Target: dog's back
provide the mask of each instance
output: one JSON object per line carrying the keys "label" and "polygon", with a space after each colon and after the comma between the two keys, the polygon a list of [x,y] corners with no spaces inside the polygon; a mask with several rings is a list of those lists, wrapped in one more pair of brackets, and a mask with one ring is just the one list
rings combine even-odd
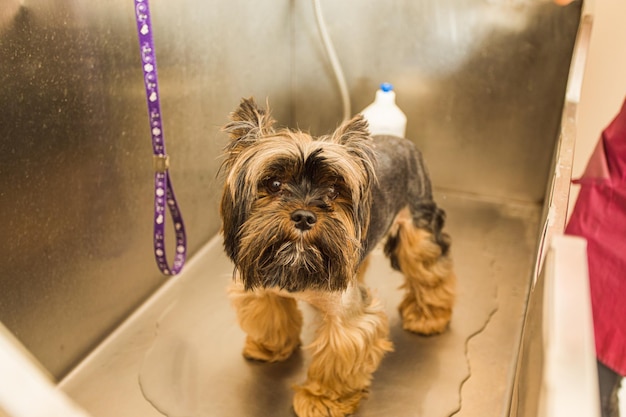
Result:
{"label": "dog's back", "polygon": [[437,243],[441,246],[443,255],[448,252],[449,240],[441,231],[445,221],[445,212],[435,204],[432,195],[432,187],[427,168],[421,153],[414,143],[407,139],[393,136],[373,136],[374,148],[377,161],[376,168],[377,182],[373,185],[371,219],[364,256],[381,240],[391,227],[397,215],[404,209],[408,208],[414,226],[432,233]]}

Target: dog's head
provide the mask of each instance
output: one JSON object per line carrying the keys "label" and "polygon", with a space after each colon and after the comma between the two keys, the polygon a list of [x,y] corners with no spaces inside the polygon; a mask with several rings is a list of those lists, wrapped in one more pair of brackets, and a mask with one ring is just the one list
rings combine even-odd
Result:
{"label": "dog's head", "polygon": [[355,275],[369,224],[371,201],[371,183],[375,181],[373,144],[364,119],[360,115],[342,124],[333,134],[316,138],[300,131],[274,130],[269,110],[259,109],[252,98],[243,100],[224,129],[230,136],[222,169],[225,175],[225,182],[221,205],[225,251],[234,262],[246,289],[277,287],[289,291],[318,290],[333,291],[345,289]]}

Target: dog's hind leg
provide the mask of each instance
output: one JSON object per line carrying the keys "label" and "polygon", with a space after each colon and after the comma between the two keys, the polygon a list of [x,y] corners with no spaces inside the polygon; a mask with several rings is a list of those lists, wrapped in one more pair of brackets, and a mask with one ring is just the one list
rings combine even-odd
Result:
{"label": "dog's hind leg", "polygon": [[319,312],[320,323],[314,341],[306,348],[312,351],[312,358],[307,374],[307,381],[303,384],[295,387],[296,392],[293,403],[296,414],[300,417],[342,417],[354,413],[362,398],[366,395],[372,379],[372,375],[379,365],[385,353],[392,350],[392,345],[388,338],[389,331],[387,318],[381,305],[364,287],[353,284],[343,293],[320,293],[317,298],[307,299]]}
{"label": "dog's hind leg", "polygon": [[404,329],[420,334],[429,335],[443,332],[450,322],[455,298],[456,279],[449,253],[450,239],[442,230],[446,214],[432,202],[425,202],[416,207],[410,215],[408,209],[403,210],[397,218],[385,246],[385,253],[390,257],[393,267],[401,271],[406,279],[402,287],[405,291],[405,296],[399,307]]}
{"label": "dog's hind leg", "polygon": [[235,308],[240,326],[247,334],[245,345],[243,351],[244,357],[255,360],[270,362],[284,361],[300,346],[300,332],[302,325],[302,315],[297,306],[296,300],[280,296],[274,292],[263,290],[246,291],[240,283],[234,283],[229,290],[229,295],[232,303]]}

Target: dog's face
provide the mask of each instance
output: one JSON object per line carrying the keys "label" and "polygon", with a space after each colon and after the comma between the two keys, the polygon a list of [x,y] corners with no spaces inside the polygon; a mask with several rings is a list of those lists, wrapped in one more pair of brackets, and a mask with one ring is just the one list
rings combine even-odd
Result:
{"label": "dog's face", "polygon": [[224,165],[225,183],[221,205],[225,250],[235,264],[246,289],[275,287],[294,292],[310,289],[328,291],[343,290],[355,275],[368,226],[371,201],[371,183],[375,180],[372,144],[365,120],[359,116],[343,124],[331,135],[314,138],[307,134],[284,129],[276,131],[272,128],[273,122],[268,112],[258,108],[252,99],[243,100],[224,129],[230,136],[230,142],[226,148]]}

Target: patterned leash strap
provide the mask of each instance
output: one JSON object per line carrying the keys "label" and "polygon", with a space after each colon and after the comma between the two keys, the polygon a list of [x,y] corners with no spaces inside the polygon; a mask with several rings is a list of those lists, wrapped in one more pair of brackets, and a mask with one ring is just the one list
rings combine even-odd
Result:
{"label": "patterned leash strap", "polygon": [[[154,249],[157,265],[164,275],[175,275],[181,271],[185,263],[187,246],[185,229],[181,213],[178,206],[168,171],[169,167],[169,157],[166,153],[161,115],[155,52],[148,0],[134,0],[136,20],[145,86],[153,150],[153,163],[155,174]],[[166,204],[173,220],[176,239],[175,258],[171,269],[167,261],[165,242],[165,218]]]}

